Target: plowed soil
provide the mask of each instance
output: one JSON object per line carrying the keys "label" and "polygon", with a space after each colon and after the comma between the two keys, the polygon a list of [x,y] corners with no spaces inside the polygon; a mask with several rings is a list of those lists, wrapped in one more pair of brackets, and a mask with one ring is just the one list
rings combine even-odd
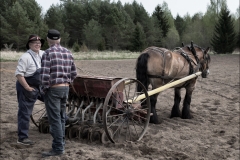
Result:
{"label": "plowed soil", "polygon": [[[150,159],[159,160],[219,160],[225,159],[230,160],[238,160],[240,155],[239,150],[239,112],[239,55],[211,55],[210,75],[204,79],[199,76],[196,88],[193,93],[191,107],[193,119],[170,118],[170,114],[173,103],[173,89],[169,89],[163,92],[158,96],[157,111],[161,124],[149,124],[147,132],[140,142],[125,142],[121,144],[101,144],[84,140],[72,139],[67,139],[65,154],[59,157],[51,157],[46,159],[57,160],[55,159],[72,160],[84,159],[92,160],[109,159],[116,160],[120,159],[129,160],[146,160]],[[50,134],[39,133],[38,128],[31,122],[30,126],[29,137],[37,143],[33,146],[23,146],[16,143],[17,139],[17,113],[18,109],[15,85],[16,81],[14,74],[17,62],[1,62],[1,109],[0,116],[1,124],[0,159],[5,160],[34,160],[41,159],[41,152],[51,149],[51,144],[52,138]],[[120,60],[76,61],[79,75],[91,74],[97,76],[126,77],[135,78],[135,59],[131,60]],[[182,90],[182,100],[184,97],[184,90]]]}

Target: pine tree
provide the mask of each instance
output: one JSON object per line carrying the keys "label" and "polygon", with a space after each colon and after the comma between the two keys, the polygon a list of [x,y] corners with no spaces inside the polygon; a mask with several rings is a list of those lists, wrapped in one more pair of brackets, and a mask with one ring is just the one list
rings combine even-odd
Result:
{"label": "pine tree", "polygon": [[89,0],[82,6],[84,7],[86,11],[85,14],[86,14],[85,17],[86,21],[88,22],[92,20],[92,19],[94,20],[98,20],[99,12],[98,8],[100,4],[99,1],[93,1]]}
{"label": "pine tree", "polygon": [[27,39],[30,34],[37,34],[41,36],[41,35],[45,37],[47,28],[45,24],[41,15],[41,8],[35,0],[23,0],[25,1],[14,0],[8,1],[4,0],[3,3],[0,8],[3,9],[1,13],[1,23],[2,21],[1,29],[1,33],[5,33],[1,35],[1,41],[2,39],[1,46],[3,42],[9,44],[14,43],[13,48],[15,48],[19,51],[20,50],[26,50],[25,44],[26,44]]}
{"label": "pine tree", "polygon": [[84,28],[83,32],[85,36],[85,42],[88,48],[91,49],[97,49],[99,44],[101,44],[102,40],[103,40],[102,33],[102,29],[99,23],[96,21],[92,19],[88,24],[84,26]]}
{"label": "pine tree", "polygon": [[237,37],[237,41],[236,46],[238,48],[240,48],[240,32],[239,32]]}
{"label": "pine tree", "polygon": [[33,34],[33,31],[34,27],[28,17],[26,10],[23,9],[23,8],[18,1],[7,11],[6,17],[5,15],[6,20],[10,27],[7,29],[8,34],[6,36],[7,40],[8,38],[9,43],[14,43],[14,48],[17,48],[18,52],[21,49],[26,49],[25,47],[27,39],[29,35],[29,34]]}
{"label": "pine tree", "polygon": [[130,50],[131,46],[130,40],[131,38],[131,34],[133,33],[135,25],[134,24],[132,20],[128,14],[127,14],[125,10],[122,10],[123,21],[121,39],[119,42],[119,45],[120,49],[125,50]]}
{"label": "pine tree", "polygon": [[5,18],[5,17],[0,14],[0,19],[1,23],[0,28],[0,34],[1,32],[0,37],[0,43],[1,47],[0,48],[4,46],[4,44],[10,45],[8,39],[7,34],[8,36],[8,29],[11,27]]}
{"label": "pine tree", "polygon": [[137,25],[137,23],[141,24],[142,30],[143,28],[143,32],[145,39],[145,45],[149,45],[154,43],[152,42],[155,41],[154,36],[155,36],[153,30],[152,30],[153,28],[151,27],[155,27],[152,23],[153,23],[150,16],[149,15],[141,3],[140,4],[135,0],[132,2],[132,6],[134,13],[134,18],[132,19],[134,24]]}
{"label": "pine tree", "polygon": [[154,9],[156,10],[154,11],[152,16],[155,16],[157,18],[158,22],[157,26],[158,24],[158,26],[162,31],[162,32],[163,37],[166,37],[170,27],[168,23],[168,20],[164,14],[164,12],[162,10],[160,5],[156,5],[158,6]]}
{"label": "pine tree", "polygon": [[186,29],[186,25],[184,19],[180,16],[179,15],[178,13],[174,22],[177,32],[178,30],[179,36],[182,36],[182,34],[185,30]]}
{"label": "pine tree", "polygon": [[59,5],[54,6],[53,4],[47,11],[44,18],[45,21],[48,26],[49,29],[57,29],[61,34],[61,42],[64,46],[68,46],[67,45],[69,34],[65,32],[65,27],[63,21],[63,12],[64,12]]}
{"label": "pine tree", "polygon": [[149,30],[145,33],[146,37],[146,46],[154,46],[161,47],[162,45],[162,30],[157,27],[155,27],[156,22],[156,20],[157,22],[156,17],[152,17],[150,23],[148,25]]}
{"label": "pine tree", "polygon": [[[42,9],[36,1],[37,0],[25,0],[20,3],[20,4],[22,7],[27,13],[28,18],[30,21],[32,26],[32,30],[30,34],[38,34],[41,38],[45,38],[48,28],[44,21],[42,13]],[[45,42],[43,47],[42,45],[42,48],[43,50],[48,48],[48,44],[46,43]]]}
{"label": "pine tree", "polygon": [[133,33],[132,42],[132,51],[139,51],[139,52],[143,50],[145,47],[146,42],[146,38],[142,27],[140,23],[137,23],[135,30]]}
{"label": "pine tree", "polygon": [[119,41],[121,41],[123,28],[123,21],[124,19],[122,15],[120,10],[115,6],[111,8],[110,13],[110,14],[105,17],[104,23],[103,28],[104,26],[104,33],[105,37],[107,40],[107,45],[109,49],[114,50],[119,49]]}
{"label": "pine tree", "polygon": [[221,54],[232,53],[234,49],[234,48],[236,45],[235,40],[236,34],[235,34],[233,21],[229,11],[227,8],[228,7],[222,7],[219,18],[215,26],[214,33],[214,34],[211,40],[211,44],[213,47],[214,51],[218,53],[218,54],[223,53]]}
{"label": "pine tree", "polygon": [[62,23],[64,24],[65,30],[63,30],[69,34],[69,38],[68,45],[69,46],[71,47],[77,40],[81,46],[83,43],[83,32],[84,24],[86,24],[86,18],[85,20],[86,12],[86,11],[82,4],[80,3],[68,1],[63,4],[64,8],[63,15],[63,19]]}

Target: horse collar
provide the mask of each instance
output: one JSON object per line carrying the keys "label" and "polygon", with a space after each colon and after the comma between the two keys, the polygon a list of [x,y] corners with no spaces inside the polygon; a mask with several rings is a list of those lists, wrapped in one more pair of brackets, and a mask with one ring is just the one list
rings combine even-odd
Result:
{"label": "horse collar", "polygon": [[189,75],[193,74],[195,72],[194,69],[194,68],[191,62],[192,62],[197,66],[198,66],[196,70],[199,69],[199,63],[196,64],[189,56],[188,53],[187,55],[181,47],[179,50],[177,50],[187,61],[189,64]]}

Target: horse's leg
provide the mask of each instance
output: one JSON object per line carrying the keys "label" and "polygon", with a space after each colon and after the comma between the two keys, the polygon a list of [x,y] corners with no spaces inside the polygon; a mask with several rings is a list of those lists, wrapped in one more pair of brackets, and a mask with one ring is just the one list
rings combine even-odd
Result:
{"label": "horse's leg", "polygon": [[175,88],[174,91],[175,92],[174,97],[174,104],[172,108],[171,114],[171,118],[176,117],[180,117],[180,111],[179,107],[181,99],[181,95],[180,90],[182,88]]}
{"label": "horse's leg", "polygon": [[186,93],[183,104],[182,114],[182,118],[185,119],[189,119],[193,118],[191,114],[190,113],[190,108],[191,100],[193,89],[191,88],[186,88]]}
{"label": "horse's leg", "polygon": [[158,115],[157,117],[156,109],[156,105],[158,94],[157,94],[150,96],[151,111],[152,115],[150,117],[150,123],[159,124]]}

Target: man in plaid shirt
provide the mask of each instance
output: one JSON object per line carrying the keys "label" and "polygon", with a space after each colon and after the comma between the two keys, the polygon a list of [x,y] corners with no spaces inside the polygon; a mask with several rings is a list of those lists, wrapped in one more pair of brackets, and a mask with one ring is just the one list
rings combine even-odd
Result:
{"label": "man in plaid shirt", "polygon": [[69,50],[65,48],[60,45],[60,32],[54,29],[48,30],[47,40],[50,48],[46,50],[42,57],[41,70],[40,76],[41,76],[42,87],[44,94],[44,100],[48,117],[48,119],[50,126],[50,132],[53,138],[52,145],[52,150],[48,152],[43,152],[42,155],[44,157],[60,155],[64,153],[65,145],[65,120],[66,104],[68,96],[69,90],[69,84],[73,82],[74,79],[77,75],[76,68],[72,54]]}

